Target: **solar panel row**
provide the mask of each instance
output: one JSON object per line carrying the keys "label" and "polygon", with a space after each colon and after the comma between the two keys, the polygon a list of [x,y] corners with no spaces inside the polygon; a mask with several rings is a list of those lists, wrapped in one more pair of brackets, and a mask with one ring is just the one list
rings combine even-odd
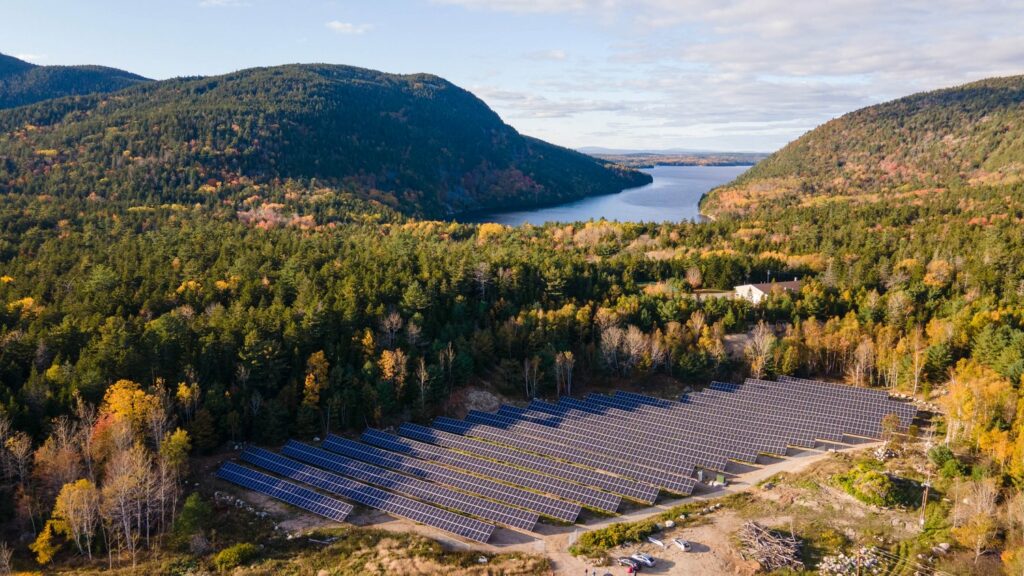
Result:
{"label": "solar panel row", "polygon": [[[620,448],[606,446],[602,443],[589,442],[586,438],[572,437],[556,431],[546,432],[543,427],[509,426],[496,421],[497,427],[466,419],[455,425],[446,420],[436,419],[433,425],[454,432],[466,425],[470,426],[469,435],[480,437],[565,460],[612,472],[632,479],[657,485],[667,490],[682,494],[690,494],[694,484],[693,479],[684,474],[673,472],[657,467],[658,463],[646,464],[633,453],[625,452]],[[476,416],[480,420],[485,420],[484,416]]]}
{"label": "solar panel row", "polygon": [[381,448],[454,467],[463,469],[473,473],[557,496],[610,512],[616,512],[621,499],[615,495],[582,486],[551,476],[536,473],[465,454],[372,429],[367,429],[362,436],[363,441]]}
{"label": "solar panel row", "polygon": [[313,486],[376,509],[388,512],[417,522],[436,527],[451,533],[480,542],[487,542],[494,529],[492,525],[395,494],[301,463],[266,450],[249,448],[241,456],[246,461],[278,474]]}
{"label": "solar panel row", "polygon": [[538,519],[537,514],[446,488],[433,483],[422,481],[294,441],[289,441],[282,450],[283,454],[303,462],[370,484],[409,496],[450,509],[474,515],[483,519],[501,523],[508,526],[532,531]]}
{"label": "solar panel row", "polygon": [[692,451],[703,449],[706,453],[706,457],[700,460],[702,469],[725,470],[729,459],[751,461],[755,459],[758,452],[748,438],[719,431],[715,433],[706,426],[687,419],[675,421],[661,410],[627,406],[613,399],[591,394],[585,402],[577,401],[571,402],[574,407],[582,404],[601,407],[608,416],[616,422],[615,427],[623,433],[631,430],[646,442],[685,447]]}
{"label": "solar panel row", "polygon": [[564,443],[533,437],[470,422],[437,417],[433,423],[434,427],[453,433],[472,436],[543,455],[620,475],[638,481],[663,487],[678,493],[688,494],[692,489],[695,482],[691,479],[665,481],[662,477],[663,473],[658,471],[648,472],[650,468],[636,462],[626,462],[592,450],[582,450]]}
{"label": "solar panel row", "polygon": [[222,479],[240,486],[272,497],[297,507],[341,523],[353,510],[352,506],[341,501],[320,494],[314,491],[263,473],[246,468],[231,462],[224,462],[218,471],[217,476]]}
{"label": "solar panel row", "polygon": [[460,435],[410,423],[403,423],[398,431],[402,436],[480,456],[486,458],[509,463],[515,466],[548,474],[555,477],[567,479],[582,485],[596,487],[611,493],[628,497],[641,502],[654,503],[658,493],[658,488],[652,485],[633,481],[628,479],[554,460],[520,450],[508,448],[496,444],[465,437]]}
{"label": "solar panel row", "polygon": [[331,435],[324,442],[322,446],[328,450],[366,462],[406,473],[421,479],[436,482],[532,511],[566,522],[575,522],[581,510],[579,505],[458,471],[435,464],[374,447],[337,436]]}
{"label": "solar panel row", "polygon": [[[649,466],[635,456],[639,454],[646,454],[647,447],[634,439],[583,430],[571,426],[555,428],[485,413],[470,411],[467,421],[521,434],[563,446],[565,450],[598,452],[620,461],[619,466],[634,469],[636,474],[644,474],[644,478],[633,476],[636,480],[652,480],[657,484],[669,490],[675,491],[674,486],[686,485],[688,476],[693,472],[693,465],[683,462],[678,456],[667,461],[659,459],[650,461],[657,462],[657,466]],[[681,493],[688,494],[689,489]]]}

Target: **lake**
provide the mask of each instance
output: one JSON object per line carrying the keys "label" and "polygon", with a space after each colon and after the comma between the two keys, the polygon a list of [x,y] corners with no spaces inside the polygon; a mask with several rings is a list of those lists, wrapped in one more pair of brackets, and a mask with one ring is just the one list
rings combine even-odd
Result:
{"label": "lake", "polygon": [[541,225],[547,222],[572,222],[603,218],[623,222],[652,222],[694,220],[700,220],[698,203],[704,193],[717,186],[727,183],[747,170],[751,166],[657,166],[643,171],[653,176],[653,182],[644,186],[624,190],[615,194],[596,196],[557,205],[527,210],[500,212],[475,215],[469,221],[478,222],[494,222],[507,225],[516,226],[526,223]]}

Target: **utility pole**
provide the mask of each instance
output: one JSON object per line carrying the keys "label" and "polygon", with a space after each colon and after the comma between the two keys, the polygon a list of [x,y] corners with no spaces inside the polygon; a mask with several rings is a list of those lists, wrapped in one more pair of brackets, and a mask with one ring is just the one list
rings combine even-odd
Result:
{"label": "utility pole", "polygon": [[921,509],[920,525],[923,533],[926,519],[926,507],[928,499],[930,486],[931,475],[931,471],[929,470],[927,478],[924,484],[924,488],[922,500]]}

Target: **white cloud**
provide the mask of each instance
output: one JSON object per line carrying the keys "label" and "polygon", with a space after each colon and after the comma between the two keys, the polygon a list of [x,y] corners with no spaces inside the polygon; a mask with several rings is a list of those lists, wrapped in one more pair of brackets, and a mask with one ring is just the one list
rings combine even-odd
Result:
{"label": "white cloud", "polygon": [[[1024,18],[1024,0],[745,0],[433,0],[470,9],[571,18],[566,25],[588,28],[609,39],[606,59],[573,60],[571,67],[532,69],[529,90],[530,96],[518,99],[481,95],[526,132],[560,131],[562,143],[618,145],[623,137],[659,141],[662,146],[687,146],[689,138],[741,143],[744,130],[762,147],[774,149],[824,121],[860,107],[920,91],[956,85],[986,77],[1024,73],[1024,37],[1018,30]],[[566,118],[565,126],[545,126],[532,118]],[[493,79],[494,91],[502,90],[500,79]],[[621,122],[622,132],[608,129]]]}
{"label": "white cloud", "polygon": [[19,54],[15,54],[14,57],[23,61],[36,62],[46,60],[48,57],[44,54],[23,53]]}
{"label": "white cloud", "polygon": [[371,30],[373,25],[365,24],[357,24],[335,20],[326,23],[326,27],[339,34],[348,35],[361,35]]}

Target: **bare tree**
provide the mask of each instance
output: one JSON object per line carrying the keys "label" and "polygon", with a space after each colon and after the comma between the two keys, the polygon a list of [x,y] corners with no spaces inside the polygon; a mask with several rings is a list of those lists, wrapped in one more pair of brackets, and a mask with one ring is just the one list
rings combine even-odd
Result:
{"label": "bare tree", "polygon": [[575,363],[575,359],[572,351],[566,351],[557,353],[555,358],[556,368],[556,394],[560,396],[563,394],[572,395],[572,375]]}
{"label": "bare tree", "polygon": [[875,351],[873,342],[870,339],[865,337],[860,342],[856,348],[854,354],[854,360],[850,366],[849,373],[854,385],[862,386],[869,382],[871,378],[875,361]]}
{"label": "bare tree", "polygon": [[7,443],[11,436],[12,432],[11,422],[8,416],[5,412],[0,411],[0,473],[5,477],[9,476],[11,472],[11,467],[9,454],[7,448]]}
{"label": "bare tree", "polygon": [[706,315],[700,310],[695,310],[687,321],[687,324],[692,332],[694,341],[698,341],[702,334],[703,329],[706,325]]}
{"label": "bare tree", "polygon": [[745,348],[745,352],[749,362],[752,376],[757,379],[761,378],[765,375],[768,364],[776,338],[772,330],[764,320],[760,320],[751,333],[750,341]]}
{"label": "bare tree", "polygon": [[973,481],[958,481],[954,488],[955,503],[952,516],[954,536],[964,545],[974,550],[976,562],[984,550],[991,542],[996,530],[995,515],[997,511],[997,501],[999,490],[994,479],[988,478],[983,480]]}
{"label": "bare tree", "polygon": [[418,348],[423,341],[422,338],[422,330],[420,326],[414,322],[412,321],[407,323],[405,331],[407,342],[412,349]]}
{"label": "bare tree", "polygon": [[89,479],[95,481],[95,475],[93,457],[93,447],[95,436],[95,430],[98,418],[95,406],[85,401],[76,390],[75,395],[75,414],[78,420],[78,442],[86,469],[86,472]]}
{"label": "bare tree", "polygon": [[124,550],[128,552],[135,567],[138,551],[146,524],[144,514],[151,486],[151,468],[149,455],[140,444],[134,444],[126,449],[117,451],[111,458],[106,467],[104,484],[101,493],[101,514],[106,524],[111,527],[111,533],[119,553]]}
{"label": "bare tree", "polygon": [[425,398],[427,390],[429,386],[430,375],[426,365],[425,359],[421,357],[417,368],[416,375],[419,386],[420,398],[420,408],[425,409]]}
{"label": "bare tree", "polygon": [[664,367],[671,373],[670,351],[665,339],[664,335],[659,328],[651,336],[649,340],[649,353],[652,371]]}
{"label": "bare tree", "polygon": [[628,325],[623,341],[623,347],[625,358],[623,369],[623,374],[628,374],[640,364],[649,352],[650,348],[650,341],[648,336],[644,332],[634,325]]}
{"label": "bare tree", "polygon": [[1014,495],[1008,499],[1006,506],[1005,515],[1007,522],[1008,528],[1013,529],[1015,528],[1020,531],[1019,535],[1022,541],[1024,541],[1024,489],[1017,489]]}
{"label": "bare tree", "polygon": [[490,272],[490,264],[486,262],[479,262],[473,267],[471,274],[474,281],[477,285],[480,299],[484,300],[486,296],[486,290],[491,281]]}
{"label": "bare tree", "polygon": [[600,348],[601,356],[605,364],[610,368],[617,371],[619,368],[619,353],[624,337],[624,331],[616,326],[608,326],[602,330],[600,338]]}
{"label": "bare tree", "polygon": [[0,576],[10,576],[12,573],[11,559],[13,554],[13,550],[8,545],[6,541],[0,542]]}
{"label": "bare tree", "polygon": [[701,269],[695,266],[690,266],[686,272],[686,280],[692,289],[696,290],[701,287],[703,279],[702,278]]}
{"label": "bare tree", "polygon": [[54,509],[54,516],[59,517],[63,520],[79,552],[87,554],[92,559],[92,543],[93,535],[99,523],[100,493],[91,481],[83,479],[76,482],[66,484],[62,489],[57,499]]}
{"label": "bare tree", "polygon": [[446,410],[451,396],[453,383],[453,368],[455,356],[455,350],[450,340],[446,347],[439,352],[439,360],[445,379],[445,389],[446,403],[445,401]]}
{"label": "bare tree", "polygon": [[394,346],[397,334],[401,329],[404,323],[400,314],[396,311],[392,311],[383,318],[380,322],[380,328],[384,336],[384,347],[389,348]]}
{"label": "bare tree", "polygon": [[30,492],[29,478],[30,472],[30,464],[33,454],[31,438],[25,432],[19,431],[13,434],[7,439],[6,448],[9,455],[9,461],[11,469],[11,475],[16,478],[26,503],[34,534],[36,531],[35,519],[32,507],[32,498]]}
{"label": "bare tree", "polygon": [[913,386],[913,396],[917,394],[924,366],[924,354],[925,350],[923,332],[919,324],[912,331],[910,337]]}
{"label": "bare tree", "polygon": [[539,367],[540,361],[539,357],[535,356],[532,358],[524,358],[523,363],[523,373],[525,394],[527,399],[532,399],[536,397],[538,378],[539,380]]}
{"label": "bare tree", "polygon": [[249,398],[249,408],[251,413],[254,418],[260,413],[262,406],[263,402],[263,398],[261,394],[258,390],[252,392]]}

